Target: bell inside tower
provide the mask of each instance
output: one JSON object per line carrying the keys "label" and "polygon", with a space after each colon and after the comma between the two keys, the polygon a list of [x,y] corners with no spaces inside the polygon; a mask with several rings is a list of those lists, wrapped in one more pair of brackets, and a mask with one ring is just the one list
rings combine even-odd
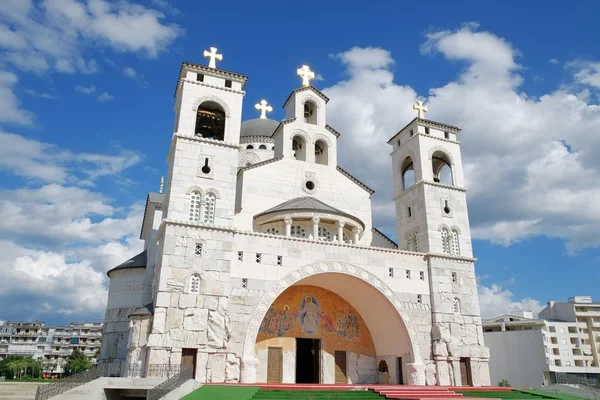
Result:
{"label": "bell inside tower", "polygon": [[224,140],[225,126],[225,114],[218,104],[211,102],[207,102],[200,105],[197,110],[195,130],[195,136],[199,136],[210,139],[222,141]]}

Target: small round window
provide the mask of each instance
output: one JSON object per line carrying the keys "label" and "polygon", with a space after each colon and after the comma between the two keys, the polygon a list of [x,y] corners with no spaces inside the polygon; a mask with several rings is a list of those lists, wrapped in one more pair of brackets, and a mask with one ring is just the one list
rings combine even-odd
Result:
{"label": "small round window", "polygon": [[303,182],[303,187],[302,187],[304,191],[309,193],[313,193],[316,191],[318,184],[317,186],[317,181],[313,179],[308,179]]}

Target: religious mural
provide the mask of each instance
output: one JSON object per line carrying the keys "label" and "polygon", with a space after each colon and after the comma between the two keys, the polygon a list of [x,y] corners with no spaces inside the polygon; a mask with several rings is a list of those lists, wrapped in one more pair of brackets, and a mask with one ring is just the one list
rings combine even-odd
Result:
{"label": "religious mural", "polygon": [[[374,348],[370,334],[363,320],[350,304],[336,294],[315,286],[293,286],[280,295],[269,308],[260,326],[256,344],[274,345],[274,338],[296,338],[309,337],[322,339],[323,346],[338,350],[345,350],[365,354],[374,354]],[[276,342],[280,344],[285,343],[278,340]],[[290,342],[286,347],[294,345]]]}

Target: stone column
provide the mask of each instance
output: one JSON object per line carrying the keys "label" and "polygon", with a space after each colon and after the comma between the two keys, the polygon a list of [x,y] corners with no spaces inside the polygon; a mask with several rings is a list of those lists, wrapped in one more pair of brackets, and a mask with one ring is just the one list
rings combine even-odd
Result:
{"label": "stone column", "polygon": [[344,243],[343,238],[343,229],[345,225],[345,222],[341,221],[339,221],[336,223],[338,232],[337,234],[339,243]]}
{"label": "stone column", "polygon": [[284,218],[285,228],[285,235],[286,237],[290,237],[291,235],[291,226],[293,222],[293,219],[290,217],[286,217]]}
{"label": "stone column", "polygon": [[320,218],[318,217],[314,217],[312,218],[313,228],[313,239],[315,240],[319,240],[318,230],[319,226]]}
{"label": "stone column", "polygon": [[424,386],[426,384],[425,375],[425,365],[420,363],[407,363],[405,365],[406,371],[406,375],[408,379],[407,385],[420,385]]}
{"label": "stone column", "polygon": [[353,242],[354,244],[358,244],[359,240],[359,229],[357,227],[353,227],[352,229],[353,237]]}
{"label": "stone column", "polygon": [[241,383],[256,383],[258,359],[254,357],[241,357],[241,372],[240,377]]}

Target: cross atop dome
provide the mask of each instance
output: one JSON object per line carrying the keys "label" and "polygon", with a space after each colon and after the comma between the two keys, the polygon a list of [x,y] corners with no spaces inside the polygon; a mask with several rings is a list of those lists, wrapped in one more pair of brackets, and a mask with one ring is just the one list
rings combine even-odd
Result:
{"label": "cross atop dome", "polygon": [[314,72],[310,70],[309,66],[305,65],[301,66],[303,67],[297,69],[297,75],[299,75],[302,79],[302,87],[306,87],[310,86],[310,80],[315,78],[315,76]]}
{"label": "cross atop dome", "polygon": [[418,118],[423,119],[426,112],[428,111],[426,107],[424,106],[422,101],[418,100],[414,105],[413,103],[413,109],[417,111],[418,117]]}
{"label": "cross atop dome", "polygon": [[272,112],[272,107],[268,105],[266,99],[265,101],[264,99],[260,101],[260,103],[255,104],[255,108],[258,110],[262,111],[261,112],[260,118],[262,119],[266,119],[266,113],[268,112]]}
{"label": "cross atop dome", "polygon": [[210,47],[210,52],[206,50],[204,52],[204,57],[210,59],[209,64],[209,68],[216,68],[216,60],[222,61],[223,57],[223,55],[221,54],[217,54],[217,48],[215,47]]}

